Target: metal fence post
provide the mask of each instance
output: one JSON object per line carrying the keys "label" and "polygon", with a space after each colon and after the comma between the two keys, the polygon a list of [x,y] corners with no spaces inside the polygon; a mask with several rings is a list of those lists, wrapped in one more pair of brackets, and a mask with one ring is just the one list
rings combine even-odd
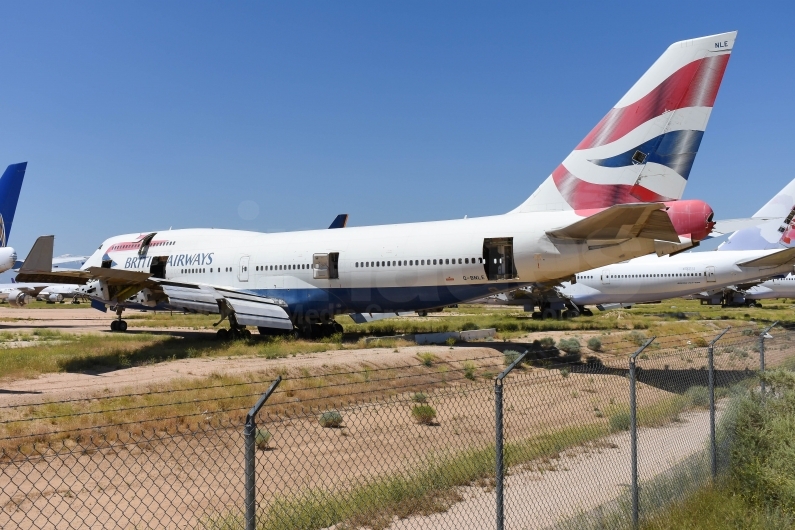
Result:
{"label": "metal fence post", "polygon": [[[763,376],[765,371],[764,346],[765,335],[775,326],[778,324],[778,320],[771,325],[766,328],[760,333],[759,338],[760,368],[760,376]],[[762,397],[764,398],[766,391],[764,378],[762,378],[760,382],[761,383],[760,388]]]}
{"label": "metal fence post", "polygon": [[636,357],[651,344],[656,337],[652,337],[645,342],[639,349],[630,356],[629,365],[630,389],[630,425],[631,447],[631,489],[632,511],[632,528],[637,530],[639,522],[639,499],[638,476],[637,445],[637,420],[636,387]]}
{"label": "metal fence post", "polygon": [[717,477],[717,452],[716,429],[716,415],[715,392],[714,359],[714,345],[719,340],[732,328],[729,326],[715,337],[708,345],[708,379],[710,407],[710,442],[711,464],[711,471],[713,482]]}
{"label": "metal fence post", "polygon": [[495,379],[495,461],[496,465],[495,474],[496,516],[497,530],[504,530],[504,471],[503,452],[504,448],[503,431],[503,379],[520,363],[524,360],[529,351],[525,351],[502,372]]}
{"label": "metal fence post", "polygon": [[256,510],[255,461],[256,439],[257,428],[256,425],[256,415],[271,395],[282,380],[280,375],[271,385],[268,390],[264,393],[250,410],[247,415],[244,430],[245,472],[245,530],[255,530],[256,522]]}

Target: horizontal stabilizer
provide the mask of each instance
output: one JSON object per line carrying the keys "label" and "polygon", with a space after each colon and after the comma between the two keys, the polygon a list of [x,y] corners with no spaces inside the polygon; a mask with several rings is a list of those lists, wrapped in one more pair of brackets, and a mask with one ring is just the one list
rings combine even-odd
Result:
{"label": "horizontal stabilizer", "polygon": [[615,205],[563,228],[547,232],[548,236],[559,239],[586,240],[624,240],[637,237],[680,243],[680,239],[662,204],[658,203],[638,203],[634,204]]}
{"label": "horizontal stabilizer", "polygon": [[788,248],[767,255],[763,257],[739,263],[738,266],[743,267],[758,267],[762,268],[777,267],[791,263],[795,264],[795,248]]}
{"label": "horizontal stabilizer", "polygon": [[717,220],[710,237],[717,237],[731,233],[740,230],[757,226],[762,224],[770,220],[769,218],[742,218],[738,219]]}

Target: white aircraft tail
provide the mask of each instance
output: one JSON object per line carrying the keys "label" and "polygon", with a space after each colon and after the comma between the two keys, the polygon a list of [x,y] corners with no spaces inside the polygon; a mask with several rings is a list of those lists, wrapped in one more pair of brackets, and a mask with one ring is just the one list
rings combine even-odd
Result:
{"label": "white aircraft tail", "polygon": [[673,43],[529,198],[512,212],[597,209],[627,203],[677,200],[681,198],[721,83],[736,37],[737,31]]}
{"label": "white aircraft tail", "polygon": [[[734,250],[761,250],[795,246],[795,179],[789,183],[749,219],[736,220],[739,228],[723,243],[717,249],[723,251]],[[732,228],[731,221],[727,221],[725,226]],[[748,221],[749,226],[741,226],[743,221]],[[730,229],[723,232],[728,233]]]}

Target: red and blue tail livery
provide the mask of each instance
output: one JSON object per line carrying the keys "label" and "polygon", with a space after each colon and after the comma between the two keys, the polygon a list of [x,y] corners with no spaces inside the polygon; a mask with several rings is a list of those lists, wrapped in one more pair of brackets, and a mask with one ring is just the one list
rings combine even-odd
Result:
{"label": "red and blue tail livery", "polygon": [[514,211],[519,212],[558,210],[593,210],[619,204],[650,201],[671,201],[681,199],[714,104],[737,35],[737,31],[674,43],[664,53],[576,147],[534,194]]}

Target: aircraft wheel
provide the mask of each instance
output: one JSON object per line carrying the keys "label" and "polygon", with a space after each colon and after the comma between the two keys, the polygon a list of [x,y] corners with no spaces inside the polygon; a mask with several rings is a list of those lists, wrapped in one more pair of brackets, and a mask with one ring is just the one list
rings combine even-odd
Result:
{"label": "aircraft wheel", "polygon": [[242,329],[240,333],[242,338],[247,340],[251,339],[252,335],[250,330],[246,329]]}
{"label": "aircraft wheel", "polygon": [[228,330],[224,328],[220,328],[222,329],[218,329],[216,333],[216,337],[217,339],[222,341],[227,340],[228,336]]}
{"label": "aircraft wheel", "polygon": [[540,312],[536,311],[531,314],[531,319],[536,320],[542,319],[541,318],[542,316]]}
{"label": "aircraft wheel", "polygon": [[586,308],[582,311],[582,315],[590,317],[593,316],[593,312],[590,309]]}
{"label": "aircraft wheel", "polygon": [[548,309],[544,309],[541,313],[541,319],[544,320],[549,319],[556,318],[556,315],[554,310],[547,308]]}
{"label": "aircraft wheel", "polygon": [[110,325],[110,327],[111,331],[115,332],[118,331],[118,322],[117,320],[113,320]]}
{"label": "aircraft wheel", "polygon": [[424,310],[420,311],[417,311],[417,315],[421,317],[423,317],[427,316],[428,312]]}
{"label": "aircraft wheel", "polygon": [[344,331],[344,327],[339,323],[335,321],[333,324],[334,333],[343,333]]}
{"label": "aircraft wheel", "polygon": [[119,319],[117,329],[118,327],[118,331],[125,332],[127,331],[127,326],[128,328],[126,321],[122,320],[120,320]]}
{"label": "aircraft wheel", "polygon": [[575,318],[580,316],[580,312],[576,310],[567,310],[566,313],[566,317],[569,318]]}

